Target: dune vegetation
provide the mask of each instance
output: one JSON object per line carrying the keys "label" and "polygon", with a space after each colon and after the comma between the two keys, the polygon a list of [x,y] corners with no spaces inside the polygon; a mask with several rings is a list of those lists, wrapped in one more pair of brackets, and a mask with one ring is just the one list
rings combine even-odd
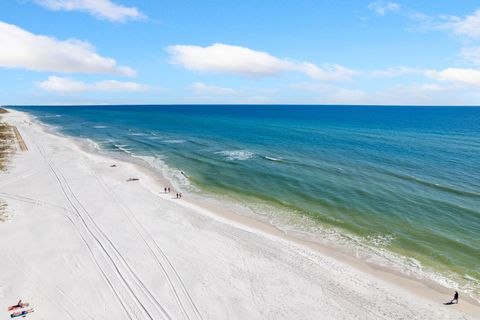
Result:
{"label": "dune vegetation", "polygon": [[2,121],[2,120],[0,115],[0,171],[4,171],[6,168],[6,164],[10,154],[11,154],[14,149],[13,147],[14,137],[13,132],[11,127]]}
{"label": "dune vegetation", "polygon": [[[13,151],[14,136],[11,127],[2,121],[1,116],[0,117],[0,172],[5,171],[8,159],[10,155]],[[4,221],[6,217],[6,203],[0,199],[0,222]],[[0,115],[6,113],[7,111],[0,108]]]}

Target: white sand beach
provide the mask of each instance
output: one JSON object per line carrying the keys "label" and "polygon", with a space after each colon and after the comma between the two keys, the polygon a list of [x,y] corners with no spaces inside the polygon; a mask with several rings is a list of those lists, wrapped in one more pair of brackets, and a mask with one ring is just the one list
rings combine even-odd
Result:
{"label": "white sand beach", "polygon": [[[227,212],[217,213],[188,199],[188,194],[177,200],[174,194],[164,194],[161,179],[133,164],[84,151],[71,139],[47,132],[41,125],[30,122],[27,114],[11,110],[2,119],[17,127],[28,149],[21,152],[20,147],[10,160],[8,172],[0,173],[0,196],[7,204],[8,219],[0,224],[0,314],[2,318],[10,318],[7,307],[22,299],[36,310],[27,318],[39,319],[294,319],[480,319],[480,305],[461,299],[458,305],[444,306],[454,292],[430,287],[419,281],[415,281],[344,258],[339,258],[333,251],[291,240],[273,228],[244,217],[236,218]],[[126,181],[130,178],[140,179],[136,181]]]}

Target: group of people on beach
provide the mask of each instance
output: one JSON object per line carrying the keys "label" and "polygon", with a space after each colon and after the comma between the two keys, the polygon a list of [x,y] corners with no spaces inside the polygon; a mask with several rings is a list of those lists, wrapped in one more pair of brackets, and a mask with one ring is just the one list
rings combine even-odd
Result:
{"label": "group of people on beach", "polygon": [[[171,192],[171,191],[170,187],[165,187],[164,189],[164,193],[166,194]],[[176,199],[178,199],[182,198],[182,193],[180,192],[178,193],[176,193]]]}
{"label": "group of people on beach", "polygon": [[35,311],[34,310],[33,308],[22,310],[30,305],[28,302],[22,302],[22,300],[19,300],[16,304],[8,307],[7,310],[12,313],[10,315],[11,318],[23,317],[24,318],[29,314]]}

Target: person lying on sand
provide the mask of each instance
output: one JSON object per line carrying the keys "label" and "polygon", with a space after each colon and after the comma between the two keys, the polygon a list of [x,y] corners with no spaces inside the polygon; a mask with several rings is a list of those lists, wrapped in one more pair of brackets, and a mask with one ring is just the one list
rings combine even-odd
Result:
{"label": "person lying on sand", "polygon": [[25,317],[30,313],[34,312],[33,308],[26,310],[17,312],[10,314],[11,319],[12,318],[21,317]]}
{"label": "person lying on sand", "polygon": [[22,300],[19,300],[17,304],[12,306],[10,306],[8,307],[8,311],[15,310],[15,309],[19,309],[29,306],[29,303],[22,303]]}

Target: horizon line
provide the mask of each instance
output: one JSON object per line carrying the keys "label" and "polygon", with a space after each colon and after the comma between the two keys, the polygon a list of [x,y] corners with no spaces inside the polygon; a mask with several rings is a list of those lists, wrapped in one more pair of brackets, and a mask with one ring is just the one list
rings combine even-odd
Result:
{"label": "horizon line", "polygon": [[37,105],[29,104],[10,104],[0,105],[0,108],[17,107],[75,107],[102,106],[106,107],[125,106],[320,106],[343,107],[435,107],[459,107],[478,108],[480,105],[417,105],[387,104],[318,104],[284,103],[261,103],[257,104],[249,103],[245,104],[241,103],[161,103],[157,104],[151,103],[144,104],[136,103],[130,104],[41,104]]}

